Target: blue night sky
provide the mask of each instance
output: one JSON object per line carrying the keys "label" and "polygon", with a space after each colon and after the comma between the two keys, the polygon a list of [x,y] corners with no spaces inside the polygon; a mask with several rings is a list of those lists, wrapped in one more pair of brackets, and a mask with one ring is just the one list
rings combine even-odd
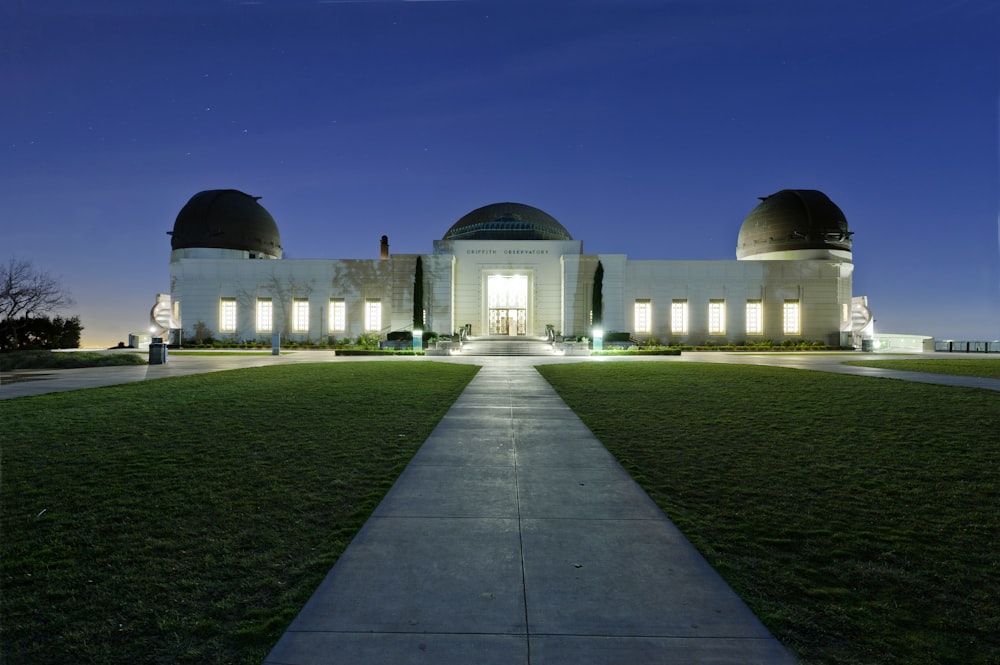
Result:
{"label": "blue night sky", "polygon": [[169,231],[180,208],[199,190],[233,187],[258,197],[277,221],[288,258],[377,258],[380,235],[387,234],[394,253],[424,253],[464,213],[492,202],[515,201],[542,208],[561,222],[589,253],[618,253],[649,259],[734,259],[739,225],[761,197],[786,188],[820,189],[842,208],[854,233],[855,295],[869,295],[878,331],[917,333],[957,339],[1000,339],[1000,139],[1000,5],[993,0],[913,1],[706,0],[444,1],[5,0],[0,6],[0,261],[14,255],[62,278],[84,323],[84,346],[111,345],[146,327],[156,292],[169,292]]}

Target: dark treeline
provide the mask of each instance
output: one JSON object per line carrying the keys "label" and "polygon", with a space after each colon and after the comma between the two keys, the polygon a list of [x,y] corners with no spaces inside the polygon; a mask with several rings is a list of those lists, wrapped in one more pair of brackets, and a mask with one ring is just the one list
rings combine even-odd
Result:
{"label": "dark treeline", "polygon": [[61,349],[70,348],[79,348],[83,327],[78,316],[66,318],[57,316],[52,318],[48,317],[25,317],[0,321],[0,351]]}

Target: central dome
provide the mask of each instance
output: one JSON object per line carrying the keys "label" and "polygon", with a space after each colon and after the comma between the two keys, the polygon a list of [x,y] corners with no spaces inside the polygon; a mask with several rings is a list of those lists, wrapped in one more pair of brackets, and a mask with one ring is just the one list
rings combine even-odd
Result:
{"label": "central dome", "polygon": [[455,223],[444,236],[443,240],[573,240],[567,230],[555,219],[538,208],[518,203],[505,202],[491,204],[469,212]]}

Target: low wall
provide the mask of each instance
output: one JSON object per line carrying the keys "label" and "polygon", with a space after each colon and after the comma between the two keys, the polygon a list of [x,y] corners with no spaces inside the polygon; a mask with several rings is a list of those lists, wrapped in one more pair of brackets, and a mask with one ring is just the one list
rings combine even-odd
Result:
{"label": "low wall", "polygon": [[912,353],[933,352],[935,348],[935,342],[933,337],[920,335],[906,334],[888,334],[876,334],[872,341],[872,350],[878,353]]}
{"label": "low wall", "polygon": [[1000,353],[1000,341],[967,341],[937,340],[934,345],[934,350],[940,352],[990,353]]}

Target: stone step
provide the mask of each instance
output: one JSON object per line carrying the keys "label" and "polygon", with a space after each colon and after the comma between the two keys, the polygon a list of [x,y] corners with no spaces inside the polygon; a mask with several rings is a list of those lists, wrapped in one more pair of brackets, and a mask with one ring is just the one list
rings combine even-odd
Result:
{"label": "stone step", "polygon": [[462,355],[485,356],[542,356],[553,355],[552,346],[549,342],[533,338],[527,339],[497,339],[474,339],[466,341],[462,347]]}

